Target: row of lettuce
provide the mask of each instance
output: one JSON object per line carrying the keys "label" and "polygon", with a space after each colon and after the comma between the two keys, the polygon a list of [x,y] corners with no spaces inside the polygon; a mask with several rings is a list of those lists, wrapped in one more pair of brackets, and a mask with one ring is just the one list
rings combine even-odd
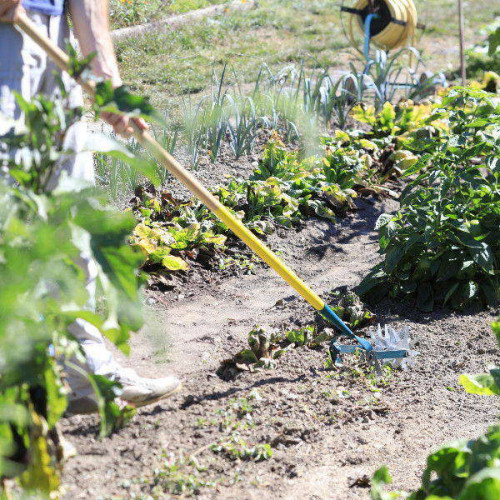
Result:
{"label": "row of lettuce", "polygon": [[[257,167],[247,179],[231,178],[227,184],[214,188],[214,194],[256,233],[264,237],[279,227],[291,227],[311,217],[334,221],[354,208],[355,198],[366,196],[399,196],[400,208],[395,214],[382,214],[377,224],[382,258],[358,287],[358,293],[370,302],[386,298],[405,298],[416,303],[421,310],[430,311],[436,306],[448,306],[458,309],[472,305],[494,305],[498,298],[500,247],[500,184],[498,160],[500,153],[500,119],[498,98],[480,89],[455,87],[426,105],[404,100],[395,106],[387,102],[378,113],[370,106],[357,106],[352,113],[353,118],[369,126],[369,131],[354,129],[335,132],[332,137],[323,137],[321,154],[305,158],[301,151],[290,151],[276,135],[270,140]],[[237,242],[227,229],[197,199],[177,200],[167,192],[141,189],[136,195],[133,210],[139,221],[131,241],[146,254],[150,271],[168,272],[185,271],[196,262],[215,267],[223,267]],[[394,193],[394,182],[405,188],[400,193]]]}

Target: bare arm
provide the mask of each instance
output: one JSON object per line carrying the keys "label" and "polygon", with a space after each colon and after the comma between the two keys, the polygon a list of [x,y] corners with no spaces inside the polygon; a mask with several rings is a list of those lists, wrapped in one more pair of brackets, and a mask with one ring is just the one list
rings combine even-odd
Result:
{"label": "bare arm", "polygon": [[92,69],[96,75],[112,80],[114,86],[120,86],[122,82],[120,77],[113,44],[110,33],[109,16],[109,0],[69,0],[69,8],[73,23],[74,31],[79,43],[82,54],[85,56],[93,52],[97,54],[92,63]]}
{"label": "bare arm", "polygon": [[[95,51],[96,55],[92,62],[92,70],[98,76],[110,79],[115,87],[122,85],[122,81],[120,75],[110,32],[109,15],[109,0],[69,0],[69,10],[72,18],[75,34],[80,46],[83,57]],[[127,136],[133,133],[128,117],[110,113],[103,113],[102,117],[114,128],[115,132]],[[135,123],[144,130],[148,128],[145,122],[141,119],[134,119]]]}

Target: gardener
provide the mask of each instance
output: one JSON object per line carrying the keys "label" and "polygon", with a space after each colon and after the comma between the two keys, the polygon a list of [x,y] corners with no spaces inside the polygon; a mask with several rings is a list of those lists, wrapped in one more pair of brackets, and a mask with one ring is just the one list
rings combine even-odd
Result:
{"label": "gardener", "polygon": [[[25,12],[40,29],[62,48],[71,36],[65,10],[69,12],[77,39],[83,56],[96,52],[91,68],[96,75],[111,80],[114,86],[122,85],[109,29],[109,0],[67,0],[65,6],[65,0],[0,0],[0,86],[0,128],[9,119],[21,119],[21,113],[15,99],[15,91],[27,100],[40,93],[62,100],[54,73],[55,67],[49,61],[47,56],[30,38],[16,30],[12,25],[18,15]],[[123,387],[122,399],[137,406],[144,406],[170,395],[180,388],[180,382],[175,376],[153,379],[139,377],[133,370],[121,368],[107,349],[100,333],[95,327],[82,320],[77,320],[70,327],[70,331],[81,345],[87,360],[84,370],[67,369],[68,379],[72,391],[68,411],[72,413],[89,413],[98,410],[94,392],[84,372],[106,376],[121,383]],[[61,172],[88,182],[94,182],[93,159],[89,153],[82,151],[86,133],[84,123],[80,122],[70,128],[65,139],[65,149],[75,151],[74,155],[60,164],[58,178],[53,179],[52,188],[56,185]],[[114,129],[116,133],[126,136],[132,134],[129,118],[117,114],[103,113],[103,117]],[[87,288],[91,297],[95,297],[96,265],[90,256],[82,252],[81,265],[87,275]],[[81,89],[64,74],[63,80],[69,90],[68,105],[74,107],[84,104]],[[136,121],[144,130],[147,126],[142,120]]]}

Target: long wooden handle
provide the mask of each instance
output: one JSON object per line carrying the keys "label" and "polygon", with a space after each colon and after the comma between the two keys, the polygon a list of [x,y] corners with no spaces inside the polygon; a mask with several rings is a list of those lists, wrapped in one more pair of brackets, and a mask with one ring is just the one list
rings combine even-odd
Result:
{"label": "long wooden handle", "polygon": [[[239,220],[187,170],[180,165],[178,161],[169,154],[150,134],[143,130],[132,119],[131,123],[136,140],[146,149],[175,177],[181,182],[264,261],[273,269],[293,288],[316,309],[322,311],[326,305],[317,294],[313,291]],[[23,14],[16,22],[17,26],[37,43],[49,56],[61,71],[68,71],[70,63],[69,57],[45,35],[39,32],[38,28]],[[76,80],[91,96],[95,96],[95,85],[93,81]]]}

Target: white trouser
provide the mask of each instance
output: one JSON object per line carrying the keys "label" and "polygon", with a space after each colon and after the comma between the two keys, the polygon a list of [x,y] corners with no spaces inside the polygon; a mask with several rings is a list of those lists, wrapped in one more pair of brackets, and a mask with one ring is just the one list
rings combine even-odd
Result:
{"label": "white trouser", "polygon": [[[0,135],[6,133],[4,129],[8,119],[21,119],[20,112],[15,100],[14,92],[18,92],[27,100],[40,93],[55,99],[60,99],[59,90],[54,74],[55,68],[41,48],[26,35],[20,33],[11,25],[0,22]],[[88,366],[82,367],[85,371],[113,378],[119,368],[112,355],[105,345],[101,333],[93,326],[82,320],[77,320],[70,327],[70,331],[80,343],[86,355]],[[94,182],[93,158],[89,152],[83,152],[87,132],[85,123],[81,122],[72,126],[68,131],[65,141],[65,149],[75,151],[75,155],[69,156],[60,162],[58,172],[65,171],[72,177]],[[39,29],[63,49],[71,36],[65,16],[51,16],[30,12],[29,16]],[[74,398],[93,395],[92,388],[84,374],[79,370],[66,368],[68,379]],[[94,307],[97,272],[96,264],[90,255],[81,253],[79,264],[86,274],[88,292],[91,299],[89,307]],[[67,75],[63,75],[63,79],[69,92],[69,105],[74,107],[84,104],[81,90]],[[57,177],[51,181],[53,188],[57,183]]]}

